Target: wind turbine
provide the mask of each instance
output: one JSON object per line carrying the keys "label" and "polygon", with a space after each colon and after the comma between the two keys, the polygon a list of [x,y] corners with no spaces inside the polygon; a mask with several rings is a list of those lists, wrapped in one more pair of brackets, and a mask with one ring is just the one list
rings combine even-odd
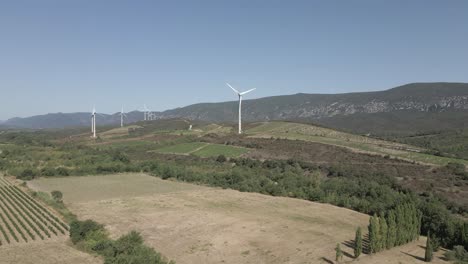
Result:
{"label": "wind turbine", "polygon": [[240,134],[242,133],[241,122],[241,114],[242,114],[241,110],[242,100],[242,96],[246,94],[255,90],[256,88],[251,89],[247,91],[241,92],[240,92],[234,88],[228,83],[226,83],[227,85],[228,86],[238,95],[239,99],[239,111],[238,118],[239,116],[238,133]]}
{"label": "wind turbine", "polygon": [[124,124],[123,123],[124,121],[124,117],[127,117],[125,113],[124,112],[124,108],[123,105],[120,113],[121,121],[121,126],[122,128]]}
{"label": "wind turbine", "polygon": [[150,120],[149,119],[150,113],[148,108],[147,107],[145,103],[143,106],[142,112],[143,110],[144,117],[144,121]]}
{"label": "wind turbine", "polygon": [[96,138],[96,111],[94,105],[93,108],[91,116],[91,127],[92,137],[95,138]]}

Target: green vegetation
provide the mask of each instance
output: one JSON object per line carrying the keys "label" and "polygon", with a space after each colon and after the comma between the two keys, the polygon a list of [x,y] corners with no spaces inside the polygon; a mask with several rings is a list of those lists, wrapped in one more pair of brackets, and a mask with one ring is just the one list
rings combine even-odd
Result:
{"label": "green vegetation", "polygon": [[340,244],[338,243],[335,248],[336,256],[335,260],[338,261],[336,262],[342,261],[343,257],[343,252],[342,252]]}
{"label": "green vegetation", "polygon": [[63,196],[62,192],[55,190],[51,192],[51,195],[54,200],[59,203],[61,203],[63,198]]}
{"label": "green vegetation", "polygon": [[162,153],[175,154],[189,154],[196,151],[201,148],[205,147],[208,143],[198,142],[193,142],[189,143],[185,143],[174,145],[164,147],[156,150],[156,152]]}
{"label": "green vegetation", "polygon": [[408,160],[438,165],[445,165],[450,162],[456,162],[468,165],[468,160],[464,160],[451,157],[444,157],[423,153],[427,150],[416,147],[399,143],[387,141],[341,132],[327,128],[303,124],[283,122],[271,122],[269,123],[262,123],[255,127],[248,130],[247,133],[253,137],[266,138],[282,138],[294,140],[300,140],[309,141],[345,147],[356,151],[367,152],[383,155],[387,155]]}
{"label": "green vegetation", "polygon": [[445,253],[444,254],[447,260],[452,261],[456,264],[467,264],[468,262],[468,253],[464,247],[462,246],[455,246],[453,250]]}
{"label": "green vegetation", "polygon": [[167,261],[162,255],[151,248],[144,245],[143,240],[140,234],[134,231],[122,236],[116,240],[113,240],[109,238],[107,233],[102,225],[90,220],[81,221],[75,220],[70,225],[70,237],[73,244],[82,249],[89,252],[93,252],[103,256],[105,260],[104,264],[174,264],[174,261]]}
{"label": "green vegetation", "polygon": [[427,262],[431,262],[433,258],[433,251],[432,244],[430,239],[430,235],[428,235],[426,243],[425,254],[425,258],[423,259]]}
{"label": "green vegetation", "polygon": [[240,147],[226,145],[216,144],[212,144],[201,142],[191,142],[189,143],[184,143],[173,145],[166,146],[156,150],[156,152],[160,153],[173,154],[186,154],[184,155],[192,154],[204,158],[212,157],[216,157],[222,155],[226,157],[237,157],[249,151],[248,149]]}
{"label": "green vegetation", "polygon": [[[434,248],[441,246],[451,248],[456,245],[466,245],[465,224],[461,218],[454,215],[467,212],[465,208],[442,199],[429,187],[420,192],[414,192],[400,184],[407,168],[411,169],[418,165],[407,163],[394,163],[401,166],[388,169],[380,163],[373,165],[374,160],[369,154],[367,167],[345,162],[335,163],[311,163],[293,159],[287,160],[267,159],[263,161],[236,157],[248,149],[239,147],[249,144],[260,150],[262,146],[236,135],[224,138],[214,135],[198,138],[161,133],[152,136],[157,137],[142,144],[135,141],[90,142],[88,138],[75,141],[68,141],[53,134],[26,132],[0,134],[1,149],[0,158],[0,170],[25,180],[41,177],[53,177],[74,175],[112,174],[120,172],[143,172],[165,179],[171,178],[176,180],[249,192],[255,192],[276,196],[284,196],[331,204],[368,214],[373,216],[372,252],[376,252],[412,241],[419,232],[426,234],[430,232]],[[357,146],[390,150],[394,153],[402,153],[397,147],[406,147],[401,144],[396,144],[330,130],[297,124],[281,123],[268,123],[263,126],[252,128],[249,135],[267,137],[273,135],[301,140],[320,140],[332,145],[340,144],[350,148]],[[58,197],[53,198],[47,193],[38,192],[33,195],[63,214],[68,223],[76,219],[65,207]],[[436,168],[453,177],[455,184],[464,185],[466,180],[463,163],[447,163],[446,167]],[[18,197],[23,197],[37,215],[46,217],[65,230],[66,225],[47,212],[41,205],[30,200],[31,198],[20,193]],[[129,138],[156,132],[153,128],[142,127],[136,132],[130,132]],[[421,155],[445,162],[453,159],[402,151],[408,155]],[[193,153],[193,155],[163,155],[163,153]],[[20,191],[11,186],[11,192]],[[155,152],[155,146],[163,146]],[[383,161],[393,163],[390,158]]]}
{"label": "green vegetation", "polygon": [[387,137],[389,139],[400,142],[405,144],[409,144],[421,147],[429,150],[428,152],[434,155],[450,157],[455,158],[468,160],[468,146],[466,142],[468,142],[468,129],[459,129],[457,130],[452,130],[433,132],[428,132],[415,134],[410,136],[400,137]]}
{"label": "green vegetation", "polygon": [[216,157],[222,155],[229,158],[237,157],[248,152],[248,149],[240,147],[224,145],[216,144],[210,144],[192,153],[197,156],[199,156],[204,158],[209,157]]}
{"label": "green vegetation", "polygon": [[354,257],[358,259],[362,252],[362,232],[361,227],[358,227],[356,231],[354,242]]}
{"label": "green vegetation", "polygon": [[420,212],[413,203],[399,204],[394,209],[387,211],[387,216],[383,215],[379,217],[375,215],[370,218],[368,227],[369,235],[369,249],[370,253],[376,253],[380,251],[405,244],[418,239],[420,234],[421,222]]}

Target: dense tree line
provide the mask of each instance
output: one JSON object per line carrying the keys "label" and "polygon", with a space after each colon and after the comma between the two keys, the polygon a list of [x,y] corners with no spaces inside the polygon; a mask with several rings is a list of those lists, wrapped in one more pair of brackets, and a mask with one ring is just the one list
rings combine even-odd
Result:
{"label": "dense tree line", "polygon": [[368,228],[369,234],[369,249],[370,253],[376,253],[383,250],[388,249],[408,243],[415,240],[419,237],[421,228],[421,214],[420,212],[413,203],[408,203],[399,205],[394,209],[387,211],[387,213],[380,216],[375,215],[370,217]]}

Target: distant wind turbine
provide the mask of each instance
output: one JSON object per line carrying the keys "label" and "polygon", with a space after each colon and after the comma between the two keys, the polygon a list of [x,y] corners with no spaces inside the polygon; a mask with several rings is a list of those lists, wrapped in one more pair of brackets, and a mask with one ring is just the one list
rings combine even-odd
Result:
{"label": "distant wind turbine", "polygon": [[150,120],[149,119],[150,115],[150,111],[147,107],[145,103],[143,106],[142,112],[143,110],[144,117],[144,121]]}
{"label": "distant wind turbine", "polygon": [[124,108],[122,105],[121,114],[120,112],[121,122],[121,127],[123,127],[124,123],[124,117],[127,117],[125,113],[124,112]]}
{"label": "distant wind turbine", "polygon": [[93,106],[93,108],[91,116],[91,127],[92,137],[95,138],[96,138],[96,113],[95,106]]}
{"label": "distant wind turbine", "polygon": [[239,120],[238,129],[238,133],[240,134],[242,133],[241,120],[242,111],[241,110],[242,100],[242,96],[246,94],[255,90],[257,88],[254,88],[244,92],[240,92],[234,88],[228,83],[226,83],[227,85],[228,86],[238,95],[239,99],[239,112],[238,116]]}

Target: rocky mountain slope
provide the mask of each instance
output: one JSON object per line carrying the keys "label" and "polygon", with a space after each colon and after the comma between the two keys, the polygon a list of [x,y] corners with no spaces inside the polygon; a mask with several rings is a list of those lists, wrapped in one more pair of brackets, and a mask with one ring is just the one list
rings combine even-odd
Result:
{"label": "rocky mountain slope", "polygon": [[[384,91],[337,94],[299,94],[269,97],[251,100],[245,100],[243,106],[243,121],[298,120],[323,124],[328,126],[362,133],[369,132],[386,131],[394,128],[398,131],[412,131],[436,129],[438,125],[442,124],[444,129],[468,127],[467,121],[468,113],[468,83],[412,83]],[[182,118],[215,122],[235,122],[237,115],[237,102],[223,102],[219,103],[207,103],[197,104],[156,113],[157,119]],[[26,118],[16,118],[5,121],[4,126],[26,128],[51,128],[88,125],[90,117],[88,113],[74,113],[72,114],[51,114]],[[105,125],[118,124],[120,119],[118,114],[98,116],[100,123]],[[135,111],[129,114],[128,123],[143,119],[143,113]]]}

